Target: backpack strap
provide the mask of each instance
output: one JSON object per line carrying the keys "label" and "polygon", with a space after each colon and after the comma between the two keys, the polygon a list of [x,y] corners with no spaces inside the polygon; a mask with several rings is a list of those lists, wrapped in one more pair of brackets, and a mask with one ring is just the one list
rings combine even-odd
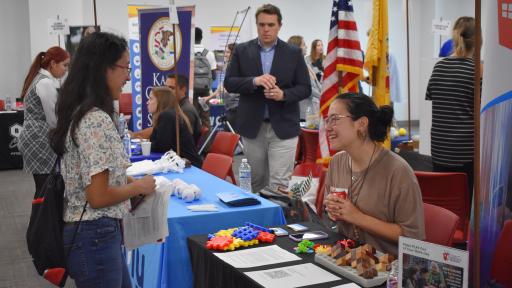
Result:
{"label": "backpack strap", "polygon": [[202,52],[201,53],[202,56],[205,57],[206,57],[206,56],[208,53],[209,52],[208,49],[204,48]]}

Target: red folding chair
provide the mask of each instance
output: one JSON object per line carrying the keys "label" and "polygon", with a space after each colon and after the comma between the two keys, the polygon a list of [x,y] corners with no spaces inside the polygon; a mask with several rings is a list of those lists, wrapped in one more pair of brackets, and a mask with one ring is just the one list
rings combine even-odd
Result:
{"label": "red folding chair", "polygon": [[208,153],[205,160],[203,162],[202,166],[202,170],[203,170],[223,180],[225,180],[231,170],[232,161],[232,157],[220,154],[214,153]]}
{"label": "red folding chair", "polygon": [[196,140],[195,138],[196,144],[196,148],[199,152],[199,150],[206,139],[210,130],[209,129],[207,126],[202,126],[201,128],[199,137]]}
{"label": "red folding chair", "polygon": [[[209,153],[213,153],[222,154],[228,156],[232,158],[234,154],[237,145],[240,138],[240,135],[234,133],[222,131],[218,131],[209,150]],[[236,180],[232,169],[230,169],[229,174],[230,180],[231,178],[232,183],[236,185]]]}
{"label": "red folding chair", "polygon": [[423,203],[424,209],[424,220],[426,240],[428,242],[446,246],[452,246],[455,233],[460,220],[459,216],[447,209],[434,205],[426,203]]}
{"label": "red folding chair", "polygon": [[130,93],[122,93],[119,99],[119,113],[123,113],[125,115],[132,115],[132,94]]}
{"label": "red folding chair", "polygon": [[453,244],[465,244],[468,238],[468,233],[470,206],[469,192],[467,182],[467,177],[465,173],[432,172],[414,171],[416,176],[422,193],[423,202],[442,207],[451,211],[460,217],[460,221],[453,239]]}
{"label": "red folding chair", "polygon": [[497,282],[505,287],[512,287],[512,224],[512,220],[507,220],[504,224],[503,228],[498,239],[496,247],[493,258],[491,270],[491,277]]}
{"label": "red folding chair", "polygon": [[317,158],[316,155],[319,143],[319,130],[301,128],[301,133],[303,141],[303,144],[302,149],[303,147],[302,159],[303,159],[302,163],[307,163],[309,162],[316,163]]}

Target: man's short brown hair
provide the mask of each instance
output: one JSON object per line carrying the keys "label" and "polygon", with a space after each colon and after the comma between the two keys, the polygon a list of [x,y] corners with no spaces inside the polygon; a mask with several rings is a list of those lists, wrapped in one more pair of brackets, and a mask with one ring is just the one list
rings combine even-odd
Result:
{"label": "man's short brown hair", "polygon": [[257,22],[258,15],[262,13],[273,15],[277,15],[279,25],[282,25],[282,16],[279,8],[278,7],[271,4],[264,4],[264,5],[260,7],[257,9],[255,14],[256,20]]}

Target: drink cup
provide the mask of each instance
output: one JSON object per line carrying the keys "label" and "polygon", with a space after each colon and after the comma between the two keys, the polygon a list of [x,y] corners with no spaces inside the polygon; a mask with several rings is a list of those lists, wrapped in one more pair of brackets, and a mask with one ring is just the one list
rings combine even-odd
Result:
{"label": "drink cup", "polygon": [[142,155],[145,156],[149,156],[151,151],[151,142],[147,141],[143,142],[141,142]]}
{"label": "drink cup", "polygon": [[345,200],[347,199],[347,194],[348,196],[347,190],[348,189],[344,188],[331,187],[331,193]]}

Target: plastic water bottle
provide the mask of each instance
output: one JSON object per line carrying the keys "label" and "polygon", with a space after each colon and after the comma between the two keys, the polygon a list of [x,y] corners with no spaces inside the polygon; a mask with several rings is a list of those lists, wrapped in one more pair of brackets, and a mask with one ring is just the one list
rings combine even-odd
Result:
{"label": "plastic water bottle", "polygon": [[126,120],[123,113],[122,112],[119,116],[119,121],[118,126],[119,124],[118,130],[121,137],[125,137],[124,136],[126,125]]}
{"label": "plastic water bottle", "polygon": [[240,188],[241,188],[249,192],[252,192],[251,185],[251,168],[246,158],[243,158],[241,164],[239,168],[239,178]]}
{"label": "plastic water bottle", "polygon": [[7,95],[5,99],[5,109],[6,111],[10,111],[13,110],[12,104],[12,100],[10,96]]}
{"label": "plastic water bottle", "polygon": [[307,106],[306,111],[306,127],[309,129],[315,129],[316,127],[316,116],[314,110],[312,106]]}
{"label": "plastic water bottle", "polygon": [[123,144],[125,152],[128,157],[130,157],[132,156],[131,149],[131,138],[127,128],[125,128],[123,138]]}
{"label": "plastic water bottle", "polygon": [[388,275],[386,287],[389,288],[397,288],[398,286],[398,275],[399,271],[398,266],[398,260],[396,260],[391,263],[391,267],[392,267],[390,272]]}

